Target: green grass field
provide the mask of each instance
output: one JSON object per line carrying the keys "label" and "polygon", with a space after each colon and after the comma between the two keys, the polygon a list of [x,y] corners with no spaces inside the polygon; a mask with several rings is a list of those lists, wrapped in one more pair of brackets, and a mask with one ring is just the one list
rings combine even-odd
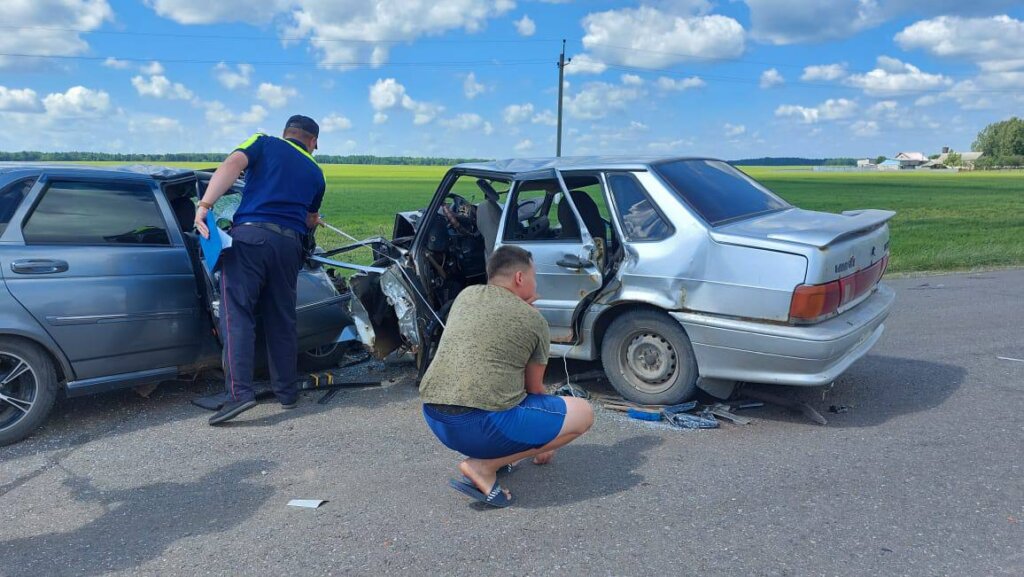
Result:
{"label": "green grass field", "polygon": [[[806,209],[834,212],[862,208],[894,209],[898,214],[890,224],[892,239],[890,272],[966,270],[980,268],[1024,265],[1024,171],[959,173],[902,172],[894,173],[819,173],[782,168],[744,167],[745,171],[795,205]],[[341,165],[324,165],[329,189],[321,212],[326,220],[358,238],[390,234],[395,212],[420,208],[428,203],[447,168],[442,167]],[[344,240],[328,230],[317,235],[322,245],[330,247],[343,244]]]}

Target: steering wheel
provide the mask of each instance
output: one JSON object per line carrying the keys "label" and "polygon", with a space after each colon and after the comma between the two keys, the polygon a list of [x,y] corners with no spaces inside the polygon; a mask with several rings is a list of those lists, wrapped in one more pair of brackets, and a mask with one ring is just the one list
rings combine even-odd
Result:
{"label": "steering wheel", "polygon": [[526,200],[519,203],[517,207],[517,222],[526,222],[525,226],[520,229],[525,238],[537,238],[547,231],[550,226],[550,223],[546,213],[540,212],[543,205],[543,198],[538,197]]}

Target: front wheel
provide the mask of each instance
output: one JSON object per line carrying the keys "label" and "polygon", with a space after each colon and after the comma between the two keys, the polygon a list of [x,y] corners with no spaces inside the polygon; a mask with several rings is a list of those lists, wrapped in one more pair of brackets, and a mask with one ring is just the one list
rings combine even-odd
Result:
{"label": "front wheel", "polygon": [[690,341],[680,324],[665,313],[649,310],[641,310],[626,313],[614,320],[608,329],[602,344],[602,363],[606,374],[614,388],[625,398],[636,403],[653,405],[682,403],[695,395],[698,370]]}
{"label": "front wheel", "polygon": [[26,438],[45,421],[56,400],[58,384],[54,363],[46,352],[37,345],[18,339],[2,338],[0,342],[0,446],[11,444]]}

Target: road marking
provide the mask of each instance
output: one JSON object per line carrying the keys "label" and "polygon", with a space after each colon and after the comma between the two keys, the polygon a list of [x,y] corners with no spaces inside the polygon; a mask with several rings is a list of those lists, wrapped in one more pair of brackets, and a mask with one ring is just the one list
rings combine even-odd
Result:
{"label": "road marking", "polygon": [[1020,359],[1007,357],[997,357],[997,359],[1002,360],[1018,362],[1020,362],[1024,363],[1024,359]]}

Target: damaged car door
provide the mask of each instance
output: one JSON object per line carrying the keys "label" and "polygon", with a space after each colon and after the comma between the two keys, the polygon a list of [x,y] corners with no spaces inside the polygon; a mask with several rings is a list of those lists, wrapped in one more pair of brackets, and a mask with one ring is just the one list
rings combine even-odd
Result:
{"label": "damaged car door", "polygon": [[580,188],[590,185],[600,185],[599,175],[575,174],[567,176],[558,170],[547,169],[534,172],[516,175],[504,215],[496,246],[509,245],[519,246],[532,254],[536,270],[538,299],[534,304],[547,320],[553,343],[573,343],[577,337],[573,328],[577,310],[584,299],[602,287],[606,224],[599,212],[595,201]]}

